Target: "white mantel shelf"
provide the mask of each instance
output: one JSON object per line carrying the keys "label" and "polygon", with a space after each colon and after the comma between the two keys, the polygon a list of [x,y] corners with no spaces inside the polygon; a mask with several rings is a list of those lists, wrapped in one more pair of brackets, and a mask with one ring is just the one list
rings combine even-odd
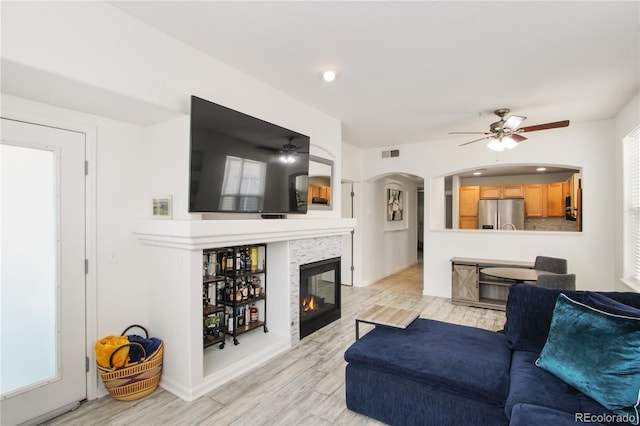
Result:
{"label": "white mantel shelf", "polygon": [[356,228],[356,219],[329,218],[327,219],[280,219],[216,220],[140,220],[135,223],[134,233],[139,240],[145,244],[166,247],[194,250],[231,245],[274,242],[348,234]]}

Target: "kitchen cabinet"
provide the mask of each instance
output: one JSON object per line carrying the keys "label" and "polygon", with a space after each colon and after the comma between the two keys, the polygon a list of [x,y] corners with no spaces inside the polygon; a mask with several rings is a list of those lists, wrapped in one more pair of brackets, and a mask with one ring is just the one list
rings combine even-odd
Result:
{"label": "kitchen cabinet", "polygon": [[569,191],[569,185],[565,182],[556,182],[547,184],[534,184],[525,186],[525,203],[526,217],[565,217],[565,198]]}
{"label": "kitchen cabinet", "polygon": [[480,186],[480,198],[520,198],[524,196],[524,187],[521,185],[505,185],[501,186]]}
{"label": "kitchen cabinet", "polygon": [[570,208],[571,208],[570,212],[577,218],[578,214],[577,213],[579,209],[578,196],[580,189],[581,185],[580,178],[578,174],[574,174],[570,179],[568,179],[566,183],[567,187],[567,192],[566,196],[570,197]]}
{"label": "kitchen cabinet", "polygon": [[480,198],[480,186],[462,186],[459,190],[459,229],[477,229],[478,211],[478,202]]}
{"label": "kitchen cabinet", "polygon": [[452,291],[451,298],[453,304],[458,305],[480,307],[501,310],[505,310],[509,288],[516,281],[496,278],[483,274],[481,270],[488,267],[511,267],[533,269],[535,262],[521,261],[512,261],[455,257],[451,259],[452,277],[451,287]]}
{"label": "kitchen cabinet", "polygon": [[547,184],[547,217],[565,217],[565,201],[563,183],[558,181],[557,183],[553,183]]}
{"label": "kitchen cabinet", "polygon": [[510,185],[506,186],[502,186],[501,189],[502,198],[519,198],[524,197],[524,187],[521,185]]}
{"label": "kitchen cabinet", "polygon": [[317,185],[309,184],[308,189],[308,205],[317,204],[330,205],[331,195],[331,189],[329,186]]}
{"label": "kitchen cabinet", "polygon": [[465,217],[461,216],[459,220],[459,229],[477,229],[478,227],[478,217],[476,216],[469,216]]}
{"label": "kitchen cabinet", "polygon": [[525,217],[543,217],[543,184],[533,184],[531,185],[526,185],[524,193],[525,199]]}
{"label": "kitchen cabinet", "polygon": [[480,189],[480,197],[481,199],[486,198],[501,198],[502,194],[501,187],[499,186],[481,186]]}

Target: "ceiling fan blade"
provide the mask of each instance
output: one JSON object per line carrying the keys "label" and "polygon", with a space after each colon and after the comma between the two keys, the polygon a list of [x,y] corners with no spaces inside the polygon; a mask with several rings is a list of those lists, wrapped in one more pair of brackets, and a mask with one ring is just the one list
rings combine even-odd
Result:
{"label": "ceiling fan blade", "polygon": [[510,136],[514,141],[518,143],[528,139],[528,138],[525,137],[518,134],[511,134]]}
{"label": "ceiling fan blade", "polygon": [[518,129],[524,120],[526,120],[526,117],[518,116],[513,115],[508,118],[502,126],[503,129],[508,128],[506,129],[516,130]]}
{"label": "ceiling fan blade", "polygon": [[459,145],[459,146],[463,146],[466,145],[480,141],[489,139],[493,138],[493,136],[489,136],[487,137],[486,137],[470,141]]}
{"label": "ceiling fan blade", "polygon": [[569,126],[569,120],[561,121],[531,126],[523,127],[518,130],[520,132],[528,132],[537,131],[556,128],[565,127]]}
{"label": "ceiling fan blade", "polygon": [[483,134],[488,135],[492,133],[488,132],[450,132],[447,134]]}

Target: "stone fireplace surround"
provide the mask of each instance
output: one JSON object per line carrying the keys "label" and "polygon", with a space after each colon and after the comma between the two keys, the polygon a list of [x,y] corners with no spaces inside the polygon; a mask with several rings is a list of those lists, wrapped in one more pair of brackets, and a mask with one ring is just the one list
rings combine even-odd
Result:
{"label": "stone fireplace surround", "polygon": [[290,276],[290,315],[292,321],[291,332],[291,344],[294,345],[300,341],[300,266],[319,261],[342,256],[342,238],[338,236],[331,237],[322,237],[310,239],[294,240],[289,242],[290,252],[291,271]]}
{"label": "stone fireplace surround", "polygon": [[[324,219],[304,219],[275,220],[214,220],[172,221],[142,220],[135,224],[134,233],[144,247],[140,260],[146,267],[149,292],[149,328],[151,333],[165,341],[165,351],[161,387],[187,401],[193,400],[217,387],[242,375],[295,345],[299,342],[299,265],[341,256],[343,236],[349,234],[356,226],[355,219],[328,218]],[[269,333],[256,332],[244,334],[239,346],[229,345],[223,350],[202,350],[201,266],[203,249],[266,242],[269,267],[267,271]]]}

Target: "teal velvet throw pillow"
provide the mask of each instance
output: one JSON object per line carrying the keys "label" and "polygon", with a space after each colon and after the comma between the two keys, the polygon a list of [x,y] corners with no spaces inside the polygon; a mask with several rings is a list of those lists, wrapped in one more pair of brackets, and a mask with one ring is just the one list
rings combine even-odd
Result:
{"label": "teal velvet throw pillow", "polygon": [[585,394],[616,414],[624,417],[624,421],[637,425],[640,394],[640,318],[612,314],[596,309],[575,301],[561,293],[556,303],[547,340],[536,364]]}

